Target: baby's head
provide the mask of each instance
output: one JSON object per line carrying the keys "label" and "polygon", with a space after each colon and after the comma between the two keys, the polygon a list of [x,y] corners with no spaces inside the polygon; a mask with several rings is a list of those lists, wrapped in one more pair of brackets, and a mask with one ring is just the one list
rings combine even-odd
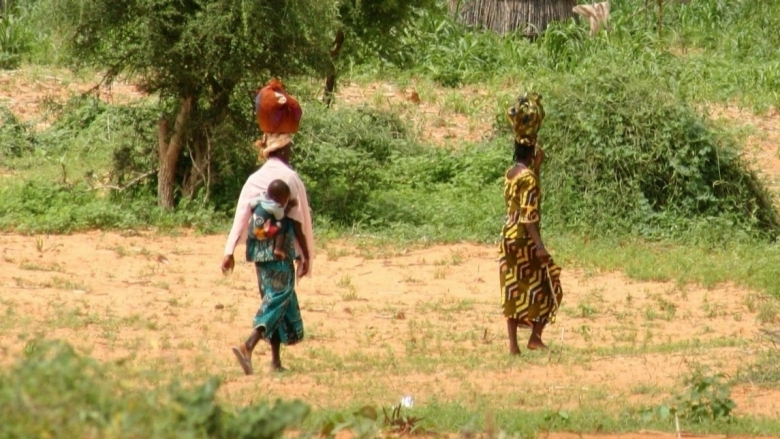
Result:
{"label": "baby's head", "polygon": [[282,206],[287,206],[290,195],[290,187],[283,181],[278,179],[273,181],[268,185],[267,192],[267,196],[272,200]]}

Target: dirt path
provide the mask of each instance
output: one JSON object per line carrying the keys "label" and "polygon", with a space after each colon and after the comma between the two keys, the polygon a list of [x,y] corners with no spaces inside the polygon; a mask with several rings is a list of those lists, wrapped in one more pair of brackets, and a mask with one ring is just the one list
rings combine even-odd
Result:
{"label": "dirt path", "polygon": [[[301,282],[299,295],[308,336],[303,344],[286,349],[283,356],[294,373],[282,378],[267,375],[263,366],[268,360],[264,346],[256,358],[258,375],[243,377],[229,349],[246,336],[259,301],[252,267],[241,263],[231,277],[223,278],[218,268],[224,236],[140,237],[96,232],[72,236],[33,237],[0,235],[0,311],[5,317],[0,324],[0,348],[7,363],[19,354],[25,340],[37,333],[65,339],[103,360],[126,359],[137,370],[152,370],[162,379],[183,375],[197,380],[216,373],[227,380],[222,396],[238,404],[264,397],[301,397],[322,408],[353,400],[389,405],[405,394],[413,394],[417,404],[454,401],[469,406],[508,401],[525,408],[639,405],[662,403],[682,388],[682,379],[698,366],[740,377],[772,347],[759,333],[758,314],[748,291],[732,287],[705,289],[629,280],[618,274],[587,275],[577,270],[564,270],[565,302],[557,323],[549,328],[546,338],[553,348],[549,353],[526,352],[518,359],[508,359],[496,288],[494,248],[471,245],[437,246],[392,257],[362,258],[378,249],[331,244],[319,251],[315,277]],[[776,387],[762,388],[743,379],[732,389],[738,413],[780,417],[780,391]]]}

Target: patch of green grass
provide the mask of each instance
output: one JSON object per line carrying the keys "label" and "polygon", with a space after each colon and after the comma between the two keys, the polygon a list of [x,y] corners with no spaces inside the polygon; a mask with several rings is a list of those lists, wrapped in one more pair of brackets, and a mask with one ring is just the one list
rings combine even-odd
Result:
{"label": "patch of green grass", "polygon": [[46,285],[51,288],[67,290],[77,290],[85,292],[91,291],[91,288],[87,285],[81,282],[56,276],[54,276]]}
{"label": "patch of green grass", "polygon": [[778,322],[778,315],[780,315],[780,305],[776,301],[772,300],[765,300],[760,303],[759,308],[758,317],[758,321],[764,324],[768,324],[770,325]]}
{"label": "patch of green grass", "polygon": [[717,248],[704,243],[683,244],[670,242],[656,242],[633,238],[618,238],[549,232],[547,236],[547,247],[552,249],[554,257],[565,267],[569,266],[596,269],[606,271],[623,271],[629,278],[646,281],[672,281],[682,285],[693,283],[708,287],[729,282],[768,293],[780,299],[780,284],[776,280],[780,272],[780,243],[745,243],[729,242]]}
{"label": "patch of green grass", "polygon": [[53,328],[65,328],[75,330],[83,329],[92,324],[98,323],[100,321],[97,315],[86,312],[80,308],[70,308],[59,305],[55,305],[52,310],[53,314],[48,322]]}
{"label": "patch of green grass", "polygon": [[50,280],[40,281],[31,280],[19,277],[15,277],[14,280],[17,286],[21,288],[37,289],[44,288],[48,288],[64,290],[69,290],[85,292],[91,291],[89,286],[81,282],[57,276],[53,276]]}
{"label": "patch of green grass", "polygon": [[[754,362],[742,366],[734,378],[735,383],[750,385],[757,385],[763,388],[771,388],[775,389],[780,388],[780,350],[774,347],[762,351]],[[773,336],[780,341],[780,335],[776,334]]]}
{"label": "patch of green grass", "polygon": [[[445,402],[434,400],[402,411],[405,415],[423,418],[420,426],[429,431],[439,433],[461,433],[465,435],[486,434],[490,437],[498,437],[500,433],[519,438],[534,438],[546,432],[603,433],[628,433],[640,430],[649,430],[675,433],[674,420],[643,420],[641,407],[623,405],[617,409],[602,403],[586,407],[581,406],[571,409],[552,408],[541,410],[535,410],[518,407],[509,408],[486,401],[487,405]],[[715,421],[684,425],[684,431],[697,434],[762,435],[777,435],[780,430],[780,421],[771,418],[751,417],[737,417],[730,422]],[[338,413],[351,413],[363,406],[361,400],[355,400],[346,408],[314,411],[303,426],[313,429]],[[518,394],[513,400],[521,402],[523,398]],[[398,402],[388,402],[387,407]]]}
{"label": "patch of green grass", "polygon": [[56,262],[49,262],[49,263],[29,261],[30,260],[25,260],[20,263],[20,268],[24,270],[36,271],[53,272],[64,272],[64,268],[60,264]]}

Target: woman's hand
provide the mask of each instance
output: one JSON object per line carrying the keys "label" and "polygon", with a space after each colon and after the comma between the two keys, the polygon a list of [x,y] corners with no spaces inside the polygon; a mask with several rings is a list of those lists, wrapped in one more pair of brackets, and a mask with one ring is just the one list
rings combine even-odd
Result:
{"label": "woman's hand", "polygon": [[233,255],[228,255],[223,258],[223,260],[221,265],[221,269],[224,276],[232,272],[234,267],[235,263]]}
{"label": "woman's hand", "polygon": [[296,273],[297,271],[297,276],[299,279],[308,274],[309,270],[309,264],[308,260],[303,258],[299,258],[298,261],[297,268]]}
{"label": "woman's hand", "polygon": [[290,212],[290,210],[298,205],[297,200],[295,199],[290,199],[287,204],[284,210],[286,216],[289,212]]}
{"label": "woman's hand", "polygon": [[542,265],[548,265],[551,259],[551,257],[549,253],[543,245],[539,245],[536,249],[536,256]]}
{"label": "woman's hand", "polygon": [[534,157],[534,165],[533,165],[535,173],[539,173],[540,168],[545,158],[545,154],[541,147],[537,144],[536,149],[536,151]]}

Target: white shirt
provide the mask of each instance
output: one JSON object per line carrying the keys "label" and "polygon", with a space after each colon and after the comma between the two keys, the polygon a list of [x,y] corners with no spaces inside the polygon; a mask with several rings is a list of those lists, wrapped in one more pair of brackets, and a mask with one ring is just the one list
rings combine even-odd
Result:
{"label": "white shirt", "polygon": [[[239,240],[245,241],[249,223],[252,214],[251,201],[265,193],[269,184],[276,179],[282,180],[289,186],[291,199],[297,200],[297,205],[288,212],[287,217],[301,224],[309,252],[309,273],[311,273],[312,261],[314,257],[314,240],[310,208],[305,187],[298,174],[280,159],[272,157],[259,169],[248,178],[244,185],[240,194],[232,227],[225,246],[224,255],[233,255]],[[302,257],[300,246],[296,239],[296,251]]]}

